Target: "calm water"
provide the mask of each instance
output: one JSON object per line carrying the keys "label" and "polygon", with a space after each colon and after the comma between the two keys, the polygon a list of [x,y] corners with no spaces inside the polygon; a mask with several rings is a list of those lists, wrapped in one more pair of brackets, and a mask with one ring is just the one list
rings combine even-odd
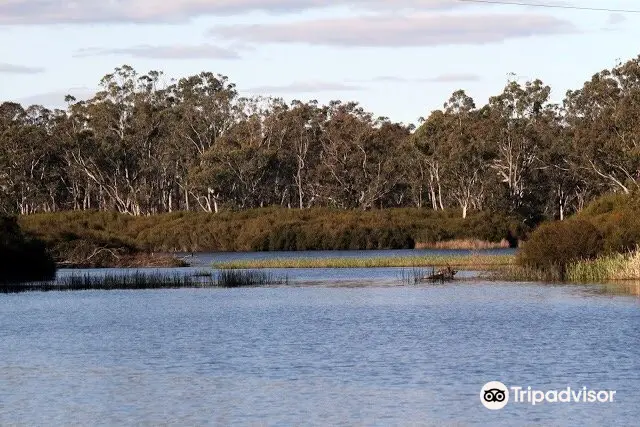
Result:
{"label": "calm water", "polygon": [[[401,286],[382,280],[378,286],[346,287],[321,285],[242,289],[53,292],[0,295],[0,425],[383,425],[586,425],[637,425],[640,410],[640,298],[602,294],[598,287],[535,285],[466,281],[447,285]],[[479,403],[480,387],[490,380],[547,390],[571,387],[617,390],[615,401],[610,404],[546,404],[534,406],[510,403],[500,411],[489,411]]]}

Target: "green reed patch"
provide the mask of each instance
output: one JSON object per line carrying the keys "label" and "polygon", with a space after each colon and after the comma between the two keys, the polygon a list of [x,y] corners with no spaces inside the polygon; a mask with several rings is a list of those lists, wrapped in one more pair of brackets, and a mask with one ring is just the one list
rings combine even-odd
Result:
{"label": "green reed patch", "polygon": [[453,267],[477,270],[493,269],[499,266],[510,265],[514,263],[514,255],[483,255],[473,254],[460,256],[418,256],[396,257],[377,257],[347,258],[343,257],[337,258],[330,257],[324,258],[280,258],[266,259],[244,260],[214,263],[214,267],[228,269],[267,268],[361,268],[384,267],[444,267],[448,265]]}
{"label": "green reed patch", "polygon": [[602,256],[592,260],[582,260],[574,263],[567,268],[567,280],[575,282],[600,282],[612,280],[636,280],[640,279],[640,250],[636,249],[636,251]]}

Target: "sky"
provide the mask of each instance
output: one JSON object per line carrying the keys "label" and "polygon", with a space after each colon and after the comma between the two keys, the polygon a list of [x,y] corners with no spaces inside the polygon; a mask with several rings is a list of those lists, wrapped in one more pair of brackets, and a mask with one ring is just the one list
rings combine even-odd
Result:
{"label": "sky", "polygon": [[[243,96],[277,96],[287,100],[356,101],[376,117],[383,116],[397,122],[415,123],[435,109],[440,109],[454,91],[464,89],[480,106],[500,93],[510,78],[522,82],[538,78],[552,87],[552,101],[561,102],[567,90],[580,88],[593,74],[640,55],[640,13],[578,10],[483,3],[455,0],[0,0],[0,102],[12,100],[26,105],[40,104],[50,108],[63,108],[66,93],[85,100],[98,90],[101,77],[126,63],[142,74],[152,70],[162,71],[164,83],[206,71],[227,76]],[[551,5],[640,10],[639,0],[520,0],[524,2]]]}

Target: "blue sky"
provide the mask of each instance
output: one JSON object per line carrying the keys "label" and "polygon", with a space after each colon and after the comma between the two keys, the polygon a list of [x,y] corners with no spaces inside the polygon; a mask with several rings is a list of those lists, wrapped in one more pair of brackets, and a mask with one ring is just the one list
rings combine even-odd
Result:
{"label": "blue sky", "polygon": [[[227,75],[243,96],[267,95],[304,100],[316,99],[323,103],[334,99],[359,101],[366,110],[399,122],[414,123],[444,103],[453,91],[464,88],[479,106],[501,91],[512,72],[522,81],[539,77],[553,88],[552,98],[559,103],[568,89],[577,89],[596,72],[640,55],[640,13],[616,13],[472,3],[450,0],[0,0],[0,101],[12,100],[27,104],[35,103],[61,108],[66,93],[85,98],[97,90],[100,78],[122,64],[132,65],[140,74],[153,70],[163,71],[166,81],[206,71]],[[619,9],[640,9],[639,0],[532,0],[528,2]]]}

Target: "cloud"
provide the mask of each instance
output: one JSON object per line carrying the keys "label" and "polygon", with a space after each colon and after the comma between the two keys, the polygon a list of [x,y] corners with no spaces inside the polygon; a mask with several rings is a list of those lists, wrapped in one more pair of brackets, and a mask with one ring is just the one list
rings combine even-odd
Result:
{"label": "cloud", "polygon": [[620,13],[612,13],[609,15],[608,22],[607,20],[608,25],[616,25],[626,21],[627,18],[622,14]]}
{"label": "cloud", "polygon": [[12,64],[6,63],[0,63],[0,73],[19,74],[36,74],[41,73],[45,71],[45,69],[41,67],[35,67],[19,65]]}
{"label": "cloud", "polygon": [[211,34],[230,40],[257,43],[300,43],[314,45],[371,47],[410,47],[467,44],[483,44],[503,41],[508,39],[541,35],[569,33],[577,31],[570,22],[546,15],[525,14],[456,15],[413,14],[409,16],[390,15],[301,21],[292,23],[223,26],[211,29]]}
{"label": "cloud", "polygon": [[446,73],[434,77],[422,79],[421,80],[426,82],[435,83],[463,82],[473,82],[478,81],[482,78],[478,75],[470,73]]}
{"label": "cloud", "polygon": [[78,50],[74,55],[76,57],[82,57],[112,55],[123,55],[141,58],[166,59],[236,59],[240,58],[238,53],[230,49],[207,44],[200,45],[183,45],[163,46],[141,45],[125,48],[87,48]]}
{"label": "cloud", "polygon": [[314,9],[324,9],[332,7],[346,7],[369,10],[400,10],[405,9],[422,10],[447,9],[467,6],[463,3],[450,0],[174,0],[168,1],[148,0],[4,0],[0,4],[0,25],[54,24],[65,23],[79,24],[101,22],[185,22],[192,18],[205,15],[224,16],[240,15],[257,11],[276,14],[299,12]]}
{"label": "cloud", "polygon": [[296,82],[284,85],[261,86],[250,88],[247,92],[262,94],[275,94],[298,93],[314,93],[332,91],[356,91],[364,89],[363,87],[356,85],[344,83],[332,82],[312,81],[310,82]]}
{"label": "cloud", "polygon": [[66,108],[67,105],[64,99],[66,95],[70,94],[75,97],[78,101],[91,99],[95,95],[96,91],[86,87],[75,87],[69,89],[36,94],[15,100],[24,106],[35,105],[41,105],[50,109],[61,108]]}
{"label": "cloud", "polygon": [[481,79],[479,75],[470,73],[446,73],[434,77],[418,78],[409,78],[394,76],[379,76],[372,79],[373,82],[390,83],[438,83],[461,82],[471,82],[478,81]]}

